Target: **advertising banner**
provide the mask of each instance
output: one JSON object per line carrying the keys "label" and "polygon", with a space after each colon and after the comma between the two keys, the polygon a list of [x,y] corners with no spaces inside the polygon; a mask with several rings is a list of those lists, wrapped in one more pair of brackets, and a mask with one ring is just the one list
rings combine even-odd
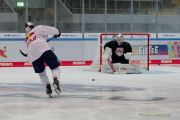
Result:
{"label": "advertising banner", "polygon": [[[97,50],[99,34],[97,33],[85,33],[83,39],[83,35],[80,33],[62,33],[61,37],[56,39],[52,39],[49,43],[52,49],[56,54],[58,56],[59,60],[61,63],[61,65],[67,66],[71,65],[73,66],[90,65],[92,62],[95,56],[95,54]],[[180,64],[180,34],[174,33],[160,33],[158,34],[158,38],[156,38],[155,34],[152,33],[150,36],[151,36],[150,41],[150,59],[149,63],[152,64]],[[25,34],[23,33],[2,33],[4,34],[0,34],[0,67],[14,67],[19,66],[23,67],[24,66],[30,66],[32,65],[27,62],[27,58],[21,55],[19,51],[20,50],[21,50],[27,54],[27,50],[25,40]],[[138,45],[133,48],[133,51],[140,55],[147,54],[147,46],[142,45]]]}

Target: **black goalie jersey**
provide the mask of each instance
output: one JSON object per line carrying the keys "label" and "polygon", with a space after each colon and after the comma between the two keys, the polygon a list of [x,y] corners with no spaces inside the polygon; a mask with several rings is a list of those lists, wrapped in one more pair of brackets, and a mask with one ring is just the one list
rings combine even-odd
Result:
{"label": "black goalie jersey", "polygon": [[125,58],[124,54],[128,52],[132,52],[132,48],[130,44],[128,42],[124,42],[120,45],[118,45],[117,41],[109,41],[111,42],[107,42],[104,47],[104,50],[107,46],[108,47],[112,49],[112,63],[116,63],[129,64],[129,60],[125,59]]}

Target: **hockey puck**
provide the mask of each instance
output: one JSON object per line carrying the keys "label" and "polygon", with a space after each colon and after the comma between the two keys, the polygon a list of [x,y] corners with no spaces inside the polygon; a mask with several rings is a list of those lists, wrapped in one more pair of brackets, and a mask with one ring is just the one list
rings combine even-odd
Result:
{"label": "hockey puck", "polygon": [[92,79],[92,81],[95,81],[95,79]]}

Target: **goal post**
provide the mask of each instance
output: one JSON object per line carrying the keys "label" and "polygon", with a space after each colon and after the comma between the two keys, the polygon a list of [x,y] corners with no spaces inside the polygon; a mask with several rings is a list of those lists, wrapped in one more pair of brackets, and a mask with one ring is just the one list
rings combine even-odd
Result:
{"label": "goal post", "polygon": [[101,67],[103,62],[102,54],[103,55],[104,48],[103,48],[105,43],[107,43],[109,41],[113,40],[113,36],[118,34],[122,34],[124,41],[125,41],[131,44],[132,48],[133,56],[131,60],[129,61],[131,65],[132,64],[138,64],[143,68],[141,69],[149,70],[149,62],[150,56],[149,58],[150,48],[150,34],[146,33],[100,33],[97,45],[97,47],[94,59],[92,65],[98,69],[98,71],[101,71]]}

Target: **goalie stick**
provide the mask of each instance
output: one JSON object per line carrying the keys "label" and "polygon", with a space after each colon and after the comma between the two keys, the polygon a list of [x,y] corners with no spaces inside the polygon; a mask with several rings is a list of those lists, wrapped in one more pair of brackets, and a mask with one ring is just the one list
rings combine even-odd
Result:
{"label": "goalie stick", "polygon": [[112,72],[115,73],[116,71],[111,61],[109,60],[107,60],[107,61]]}
{"label": "goalie stick", "polygon": [[[25,57],[27,57],[29,55],[25,53],[20,49],[19,50],[22,56],[23,55]],[[52,38],[48,39],[47,42],[48,42],[54,38],[53,36]]]}

